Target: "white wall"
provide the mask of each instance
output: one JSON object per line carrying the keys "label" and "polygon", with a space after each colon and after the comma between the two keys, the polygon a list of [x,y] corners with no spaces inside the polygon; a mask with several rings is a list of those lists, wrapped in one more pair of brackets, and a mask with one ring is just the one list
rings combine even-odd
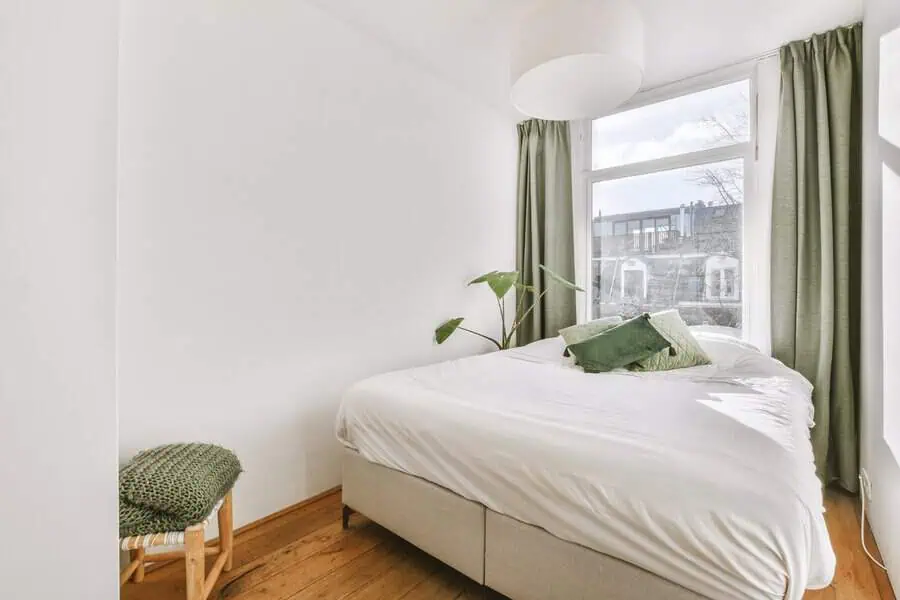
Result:
{"label": "white wall", "polygon": [[118,2],[114,0],[57,1],[10,0],[0,4],[0,457],[0,528],[4,541],[0,546],[0,579],[5,597],[35,600],[60,597],[60,583],[68,599],[109,599],[118,597],[116,541],[117,533],[115,354],[116,80]]}
{"label": "white wall", "polygon": [[900,290],[896,276],[896,263],[900,250],[896,233],[900,225],[900,212],[882,203],[882,162],[900,171],[899,150],[880,138],[878,131],[879,41],[882,35],[900,25],[900,5],[894,0],[866,0],[864,20],[864,95],[863,99],[864,141],[863,256],[862,420],[862,464],[868,471],[873,484],[873,500],[869,517],[881,551],[892,574],[895,587],[900,585],[900,467],[884,436],[884,403],[899,403],[900,373],[896,367],[900,358],[895,348],[888,356],[883,343],[900,335],[900,322],[894,317],[900,297]]}
{"label": "white wall", "polygon": [[246,467],[236,495],[236,521],[241,525],[340,483],[339,450],[332,428],[341,392],[354,381],[374,373],[442,360],[487,348],[461,335],[438,349],[431,342],[432,329],[443,318],[468,314],[478,324],[494,328],[496,306],[488,289],[465,289],[466,279],[491,269],[514,267],[516,133],[510,117],[467,96],[356,29],[306,2],[275,0],[261,3],[212,0],[160,0],[124,3],[122,20],[119,274],[120,288],[120,455],[123,459],[142,447],[176,440],[209,440],[235,449]]}

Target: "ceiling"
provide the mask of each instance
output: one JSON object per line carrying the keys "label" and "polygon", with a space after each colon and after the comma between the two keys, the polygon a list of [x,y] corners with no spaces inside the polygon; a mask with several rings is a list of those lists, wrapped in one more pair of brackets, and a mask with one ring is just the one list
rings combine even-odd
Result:
{"label": "ceiling", "polygon": [[[560,0],[309,0],[324,10],[371,35],[400,55],[465,91],[504,109],[509,106],[508,45],[509,33],[520,16],[538,4]],[[744,60],[778,47],[784,43],[861,19],[863,0],[633,0],[643,15],[645,22],[645,68],[643,88],[650,88]]]}

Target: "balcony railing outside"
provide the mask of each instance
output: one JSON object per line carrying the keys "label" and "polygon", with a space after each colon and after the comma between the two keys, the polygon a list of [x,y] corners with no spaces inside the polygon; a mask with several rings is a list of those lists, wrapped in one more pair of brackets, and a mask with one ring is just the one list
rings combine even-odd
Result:
{"label": "balcony railing outside", "polygon": [[683,238],[678,231],[665,230],[638,232],[626,235],[594,237],[593,256],[597,258],[604,256],[638,255],[673,252],[677,250]]}

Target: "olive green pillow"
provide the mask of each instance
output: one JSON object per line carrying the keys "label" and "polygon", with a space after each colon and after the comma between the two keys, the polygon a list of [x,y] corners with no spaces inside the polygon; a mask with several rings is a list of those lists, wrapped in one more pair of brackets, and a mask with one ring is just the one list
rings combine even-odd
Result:
{"label": "olive green pillow", "polygon": [[611,316],[597,319],[578,325],[571,326],[558,331],[563,338],[567,346],[579,343],[587,340],[605,331],[623,323],[622,317],[618,316]]}
{"label": "olive green pillow", "polygon": [[711,364],[711,361],[689,329],[676,309],[651,314],[649,320],[650,324],[666,339],[670,342],[672,351],[663,351],[635,362],[629,368],[636,371],[664,371]]}
{"label": "olive green pillow", "polygon": [[568,346],[568,350],[575,356],[576,364],[582,366],[585,372],[590,373],[607,372],[647,358],[670,347],[670,342],[651,325],[649,315],[644,314],[605,331],[585,341]]}

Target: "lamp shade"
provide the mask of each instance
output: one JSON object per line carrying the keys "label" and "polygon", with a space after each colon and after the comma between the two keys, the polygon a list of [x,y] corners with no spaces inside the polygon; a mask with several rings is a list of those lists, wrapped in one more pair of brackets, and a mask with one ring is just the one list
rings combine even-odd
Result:
{"label": "lamp shade", "polygon": [[637,9],[626,0],[557,0],[545,3],[522,20],[514,38],[511,66],[512,82],[511,99],[514,106],[528,116],[552,120],[572,120],[600,116],[610,111],[635,94],[641,86],[643,75],[644,40],[643,21]]}

